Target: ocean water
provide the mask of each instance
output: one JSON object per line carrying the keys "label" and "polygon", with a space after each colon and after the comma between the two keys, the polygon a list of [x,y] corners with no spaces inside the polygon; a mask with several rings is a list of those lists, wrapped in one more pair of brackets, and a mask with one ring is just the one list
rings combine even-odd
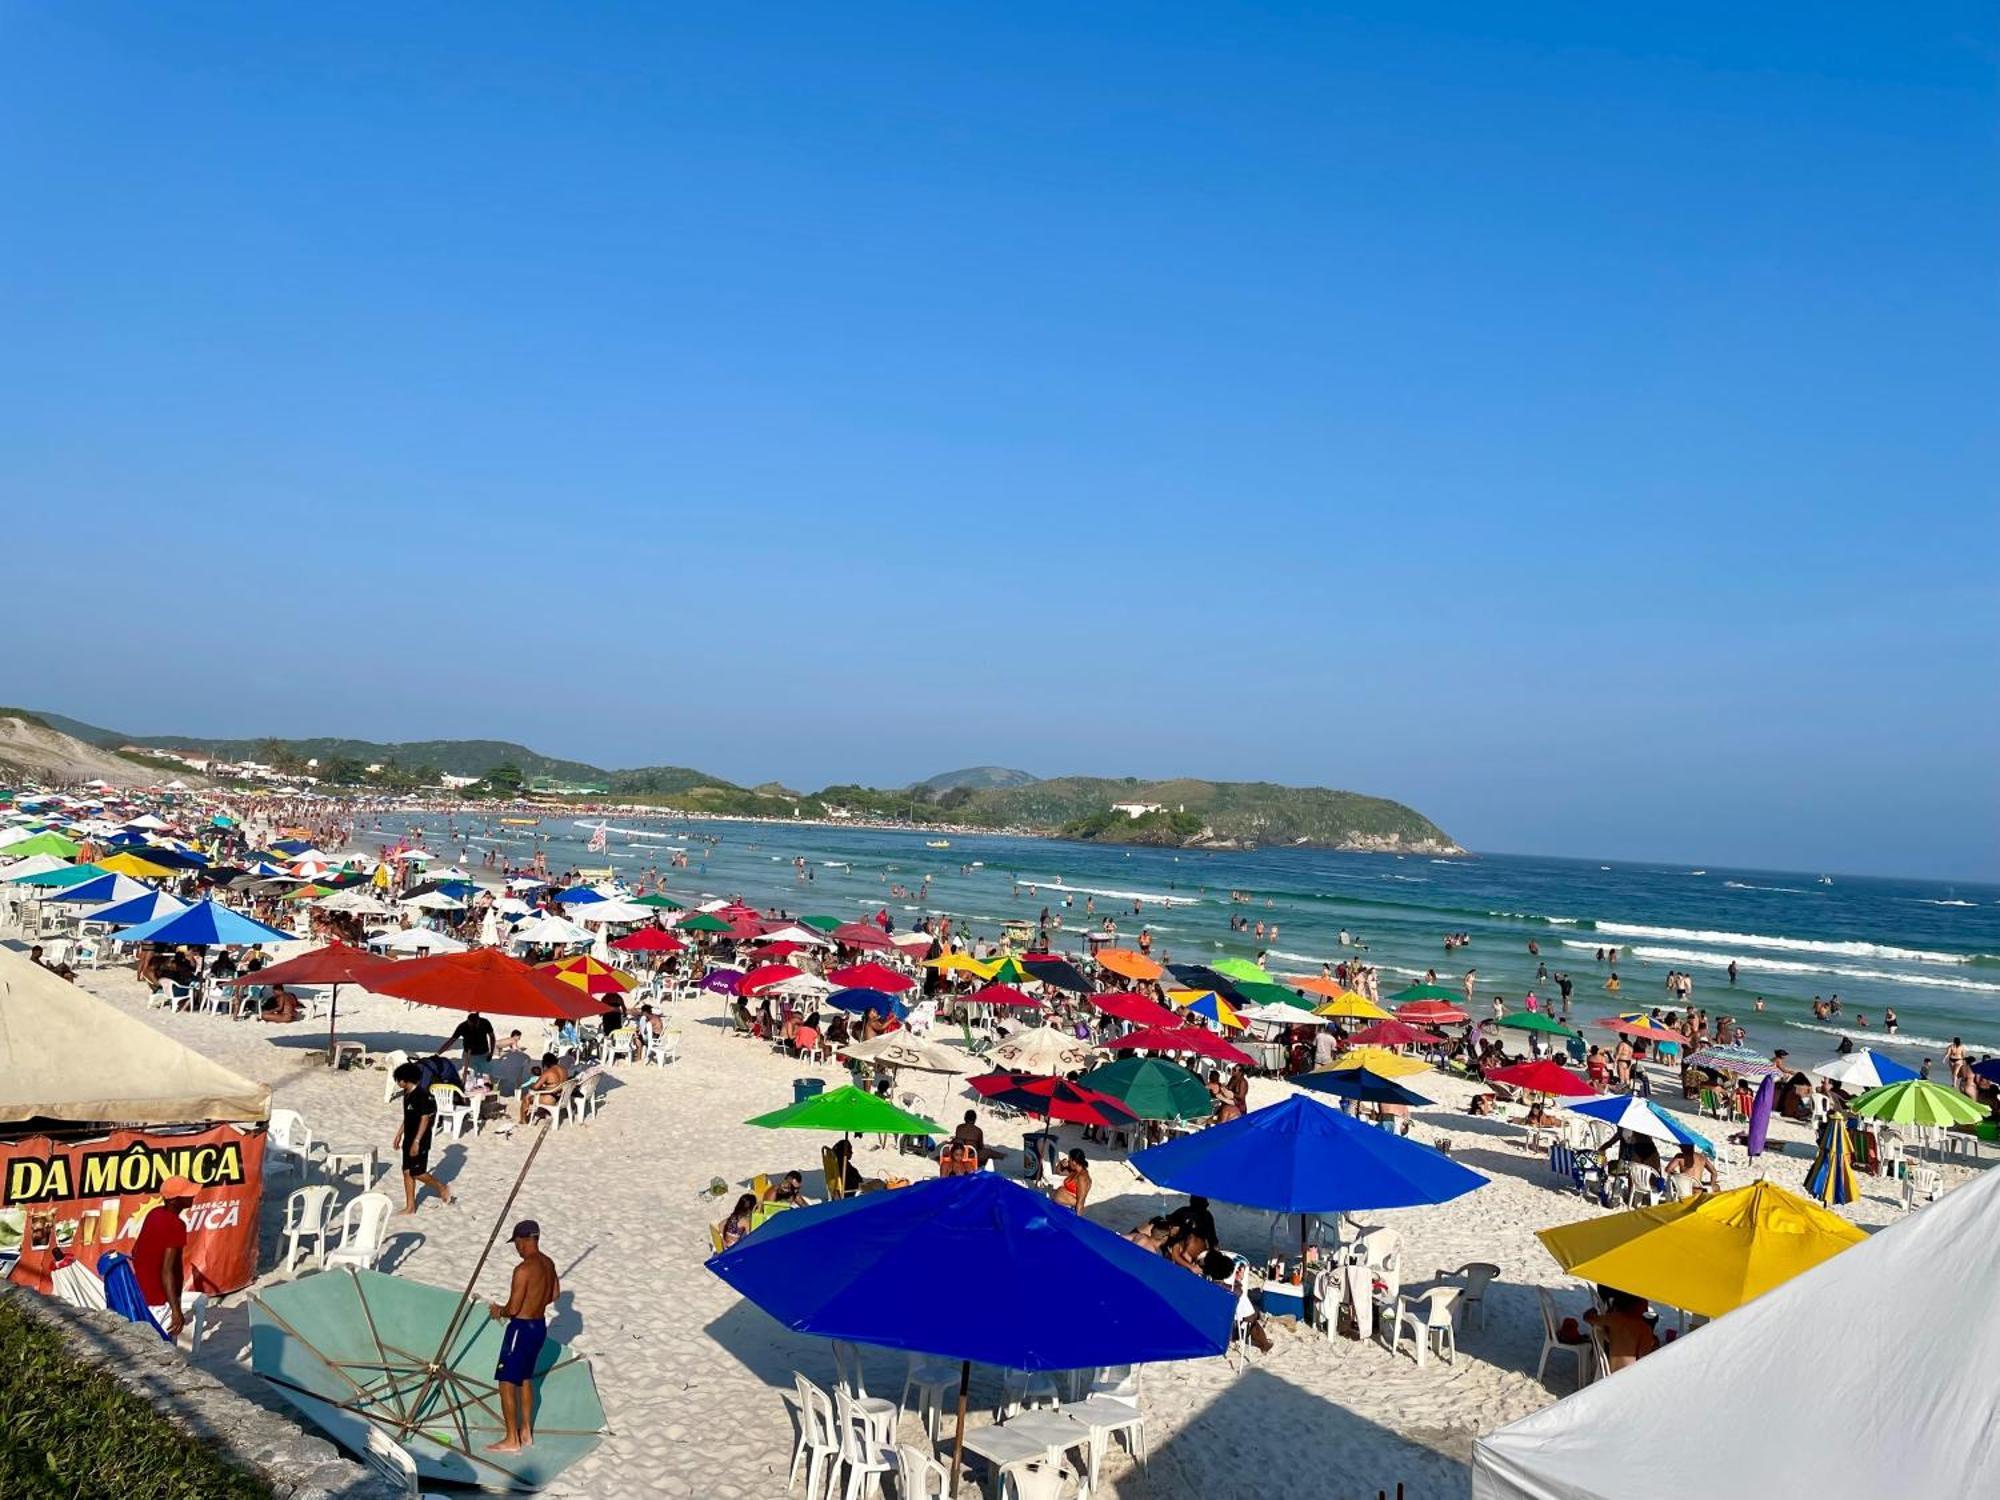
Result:
{"label": "ocean water", "polygon": [[[1038,839],[953,834],[948,850],[927,848],[926,833],[617,816],[604,856],[583,850],[595,822],[547,816],[536,829],[508,828],[486,818],[428,816],[364,822],[356,841],[371,845],[419,828],[433,853],[462,858],[475,873],[487,847],[518,863],[545,849],[552,871],[612,864],[628,881],[643,877],[686,900],[739,895],[759,906],[852,918],[886,906],[899,928],[927,913],[948,915],[988,936],[1007,918],[1036,919],[1045,906],[1064,921],[1062,945],[1082,949],[1082,930],[1114,916],[1122,944],[1151,928],[1154,956],[1198,963],[1226,955],[1258,957],[1276,974],[1313,974],[1345,954],[1377,965],[1386,994],[1436,968],[1441,983],[1457,985],[1472,967],[1482,1008],[1497,993],[1514,1005],[1535,983],[1538,960],[1573,977],[1573,1016],[1583,1020],[1670,1003],[1663,981],[1671,968],[1694,975],[1694,1004],[1742,1020],[1755,1047],[1786,1047],[1802,1062],[1832,1054],[1843,1031],[1914,1064],[1937,1054],[1956,1035],[1974,1052],[2000,1052],[2000,886],[1776,872],[1492,855],[1450,859],[1287,849],[1236,853],[1123,848]],[[1843,1010],[1837,1021],[1815,1022],[1811,1000],[1838,995]],[[1266,939],[1228,927],[1233,912],[1267,923]],[[1619,994],[1601,988],[1612,967],[1595,954],[1616,945]],[[1884,1010],[1898,1012],[1899,1037],[1882,1034]],[[1469,945],[1446,953],[1443,937],[1466,932]],[[689,869],[667,867],[674,849],[689,853]],[[806,858],[811,880],[796,877],[793,858]],[[1366,948],[1340,948],[1341,930]]]}

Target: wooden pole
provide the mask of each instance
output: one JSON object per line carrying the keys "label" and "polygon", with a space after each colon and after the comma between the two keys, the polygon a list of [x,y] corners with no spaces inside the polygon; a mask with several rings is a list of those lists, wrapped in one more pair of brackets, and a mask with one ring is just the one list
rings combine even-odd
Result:
{"label": "wooden pole", "polygon": [[970,1374],[970,1359],[962,1361],[956,1412],[956,1421],[950,1491],[952,1497],[957,1497],[962,1472]]}
{"label": "wooden pole", "polygon": [[552,1117],[545,1120],[498,1214],[443,1339],[427,1366],[424,1384],[406,1409],[412,1420],[416,1420],[424,1401],[440,1378],[446,1354],[464,1322],[467,1312],[476,1300],[473,1291],[529,1171],[548,1136],[553,1123]]}

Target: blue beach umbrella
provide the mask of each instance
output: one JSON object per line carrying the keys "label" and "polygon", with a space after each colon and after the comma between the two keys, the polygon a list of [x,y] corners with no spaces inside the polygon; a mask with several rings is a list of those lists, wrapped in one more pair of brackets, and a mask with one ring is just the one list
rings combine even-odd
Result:
{"label": "blue beach umbrella", "polygon": [[885,992],[866,988],[847,988],[828,994],[823,1003],[848,1012],[859,1015],[871,1009],[881,1016],[893,1015],[899,1020],[907,1018],[908,1008],[900,999]]}
{"label": "blue beach umbrella", "polygon": [[1838,1057],[1813,1069],[1814,1073],[1838,1085],[1852,1095],[1892,1083],[1909,1081],[1919,1077],[1918,1071],[1870,1049],[1862,1049]]}
{"label": "blue beach umbrella", "polygon": [[146,835],[140,832],[128,829],[123,829],[104,840],[107,844],[120,847],[143,846],[147,841]]}
{"label": "blue beach umbrella", "polygon": [[1282,1213],[1326,1214],[1442,1203],[1484,1185],[1489,1179],[1427,1146],[1357,1120],[1301,1093],[1231,1121],[1132,1155],[1130,1165],[1157,1184],[1189,1193]]}
{"label": "blue beach umbrella", "polygon": [[[782,1212],[706,1264],[718,1277],[794,1332],[961,1361],[957,1434],[961,1457],[971,1363],[1047,1372],[1214,1356],[1228,1346],[1235,1305],[1234,1295],[996,1173],[974,1173]],[[943,1266],[968,1295],[944,1298],[902,1295],[884,1285],[884,1267],[899,1265]]]}
{"label": "blue beach umbrella", "polygon": [[1633,1096],[1613,1094],[1564,1104],[1562,1107],[1574,1113],[1600,1121],[1616,1128],[1683,1145],[1690,1145],[1703,1154],[1712,1157],[1716,1154],[1713,1143],[1649,1101]]}
{"label": "blue beach umbrella", "polygon": [[577,887],[558,892],[554,899],[559,903],[567,905],[578,905],[602,902],[606,899],[602,894],[588,887]]}
{"label": "blue beach umbrella", "polygon": [[1367,1103],[1398,1105],[1409,1107],[1430,1105],[1433,1101],[1364,1066],[1355,1068],[1313,1072],[1295,1077],[1291,1081],[1311,1090]]}
{"label": "blue beach umbrella", "polygon": [[184,910],[127,928],[114,935],[117,942],[147,942],[204,946],[241,946],[292,941],[294,936],[246,917],[209,898]]}
{"label": "blue beach umbrella", "polygon": [[1805,1180],[1805,1191],[1829,1206],[1853,1202],[1859,1194],[1853,1170],[1852,1145],[1844,1116],[1837,1114],[1828,1119],[1820,1134],[1817,1153]]}
{"label": "blue beach umbrella", "polygon": [[106,873],[66,887],[57,894],[46,899],[52,902],[98,904],[127,901],[152,893],[153,888],[126,875],[115,873]]}
{"label": "blue beach umbrella", "polygon": [[129,926],[149,923],[159,918],[188,910],[188,904],[163,892],[149,891],[140,896],[82,913],[80,919],[85,922],[102,923],[113,926]]}

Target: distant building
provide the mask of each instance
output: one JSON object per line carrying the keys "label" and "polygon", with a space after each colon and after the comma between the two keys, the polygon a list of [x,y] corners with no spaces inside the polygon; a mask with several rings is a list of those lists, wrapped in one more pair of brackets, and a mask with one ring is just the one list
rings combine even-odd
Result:
{"label": "distant building", "polygon": [[1136,819],[1150,813],[1162,811],[1164,805],[1149,803],[1125,802],[1111,804],[1111,811],[1124,813],[1129,819]]}
{"label": "distant building", "polygon": [[457,776],[441,773],[439,777],[439,783],[442,788],[449,790],[458,790],[475,784],[482,778],[471,776]]}

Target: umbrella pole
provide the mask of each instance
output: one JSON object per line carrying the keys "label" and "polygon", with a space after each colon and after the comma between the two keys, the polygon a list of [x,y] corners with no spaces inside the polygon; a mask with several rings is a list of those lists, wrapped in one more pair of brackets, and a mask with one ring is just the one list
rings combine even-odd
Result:
{"label": "umbrella pole", "polygon": [[335,982],[331,989],[329,1018],[328,1053],[328,1067],[336,1066],[337,1056],[335,1045],[337,1030],[337,1012],[339,983]]}
{"label": "umbrella pole", "polygon": [[962,1361],[957,1402],[953,1461],[951,1478],[950,1495],[955,1498],[958,1494],[962,1470],[971,1363],[969,1359]]}
{"label": "umbrella pole", "polygon": [[475,1301],[473,1291],[528,1173],[552,1126],[552,1119],[545,1120],[497,1216],[443,1339],[428,1365],[424,1384],[406,1409],[414,1419],[432,1389],[440,1380],[446,1356],[464,1321],[468,1311]]}

